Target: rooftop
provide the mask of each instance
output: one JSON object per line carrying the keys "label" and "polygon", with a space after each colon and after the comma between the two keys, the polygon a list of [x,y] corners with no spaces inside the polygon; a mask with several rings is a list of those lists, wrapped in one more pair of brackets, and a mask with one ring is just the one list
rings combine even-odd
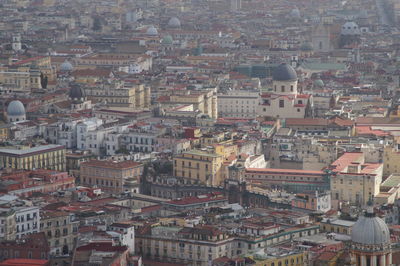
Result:
{"label": "rooftop", "polygon": [[62,145],[48,144],[50,145],[45,145],[27,148],[25,149],[18,149],[4,148],[0,148],[0,154],[19,155],[27,155],[31,154],[44,152],[46,151],[62,149],[65,147]]}
{"label": "rooftop", "polygon": [[98,167],[100,168],[119,169],[128,168],[140,166],[142,164],[134,161],[120,161],[122,162],[109,161],[103,160],[105,161],[96,160],[92,160],[87,162],[82,163],[82,166]]}

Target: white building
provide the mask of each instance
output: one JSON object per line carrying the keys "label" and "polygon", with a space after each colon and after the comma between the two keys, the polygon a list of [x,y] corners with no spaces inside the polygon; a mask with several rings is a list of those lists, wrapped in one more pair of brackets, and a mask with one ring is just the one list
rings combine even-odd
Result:
{"label": "white building", "polygon": [[218,117],[246,118],[253,119],[257,117],[258,106],[260,101],[260,95],[259,91],[252,91],[238,90],[236,91],[231,91],[225,94],[220,94],[217,96],[218,110]]}
{"label": "white building", "polygon": [[259,116],[266,116],[280,118],[304,118],[312,115],[313,102],[312,101],[312,96],[308,94],[299,94],[297,89],[298,81],[296,71],[289,64],[281,64],[273,71],[273,89],[272,93],[266,93],[261,95],[258,113]]}
{"label": "white building", "polygon": [[28,207],[16,207],[15,209],[16,225],[16,238],[18,239],[28,234],[36,233],[40,231],[39,224],[40,226],[40,220],[39,207],[35,206],[32,206]]}
{"label": "white building", "polygon": [[103,124],[102,119],[93,118],[91,119],[78,124],[77,127],[77,149],[84,150],[88,149],[88,147],[86,141],[88,137],[89,132],[92,131],[96,130],[99,126]]}
{"label": "white building", "polygon": [[135,238],[134,225],[133,225],[129,223],[114,223],[110,225],[111,232],[112,231],[117,232],[120,236],[121,241],[121,245],[129,247],[128,248],[130,253],[131,252],[135,252]]}

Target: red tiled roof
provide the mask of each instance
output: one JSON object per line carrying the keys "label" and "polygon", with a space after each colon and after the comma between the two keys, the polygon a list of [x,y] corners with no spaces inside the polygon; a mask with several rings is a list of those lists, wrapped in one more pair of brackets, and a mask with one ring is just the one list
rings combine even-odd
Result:
{"label": "red tiled roof", "polygon": [[292,169],[282,169],[264,168],[248,168],[247,167],[246,172],[257,172],[261,173],[265,172],[274,173],[285,173],[302,174],[306,174],[304,175],[311,174],[321,174],[321,175],[325,172],[321,171],[302,170]]}
{"label": "red tiled roof", "polygon": [[182,199],[173,200],[166,202],[167,204],[178,205],[186,205],[197,204],[207,202],[217,201],[227,199],[221,194],[223,193],[215,192],[209,194],[191,197],[187,197]]}
{"label": "red tiled roof", "polygon": [[332,170],[335,172],[341,172],[349,165],[353,162],[360,160],[362,158],[363,154],[362,152],[347,152],[349,153],[345,153],[334,162],[331,165]]}
{"label": "red tiled roof", "polygon": [[123,252],[127,250],[127,247],[125,246],[113,246],[112,243],[90,243],[90,244],[83,246],[78,247],[76,250],[79,251],[89,251],[94,250],[98,251],[111,252]]}
{"label": "red tiled roof", "polygon": [[49,265],[49,261],[48,260],[30,259],[8,259],[6,260],[1,262],[0,265],[1,266],[20,266],[24,265],[29,266],[40,266]]}
{"label": "red tiled roof", "polygon": [[29,58],[22,60],[18,61],[12,65],[21,65],[29,63],[40,59],[44,58],[44,56],[38,56],[36,57]]}

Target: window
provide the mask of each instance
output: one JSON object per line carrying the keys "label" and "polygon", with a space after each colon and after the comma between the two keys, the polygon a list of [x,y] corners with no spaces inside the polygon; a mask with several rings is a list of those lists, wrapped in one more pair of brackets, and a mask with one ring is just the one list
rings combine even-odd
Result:
{"label": "window", "polygon": [[279,108],[284,108],[284,100],[279,100]]}
{"label": "window", "polygon": [[285,92],[285,86],[283,84],[281,87],[281,92]]}
{"label": "window", "polygon": [[290,87],[291,92],[295,91],[294,90],[294,88],[292,84]]}

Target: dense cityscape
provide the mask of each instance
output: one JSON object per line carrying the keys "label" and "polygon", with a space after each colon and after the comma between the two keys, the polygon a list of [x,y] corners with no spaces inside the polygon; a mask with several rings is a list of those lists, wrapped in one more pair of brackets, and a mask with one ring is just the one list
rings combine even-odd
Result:
{"label": "dense cityscape", "polygon": [[0,0],[0,266],[172,266],[176,265],[213,266],[400,266],[400,2],[396,0],[126,0]]}

